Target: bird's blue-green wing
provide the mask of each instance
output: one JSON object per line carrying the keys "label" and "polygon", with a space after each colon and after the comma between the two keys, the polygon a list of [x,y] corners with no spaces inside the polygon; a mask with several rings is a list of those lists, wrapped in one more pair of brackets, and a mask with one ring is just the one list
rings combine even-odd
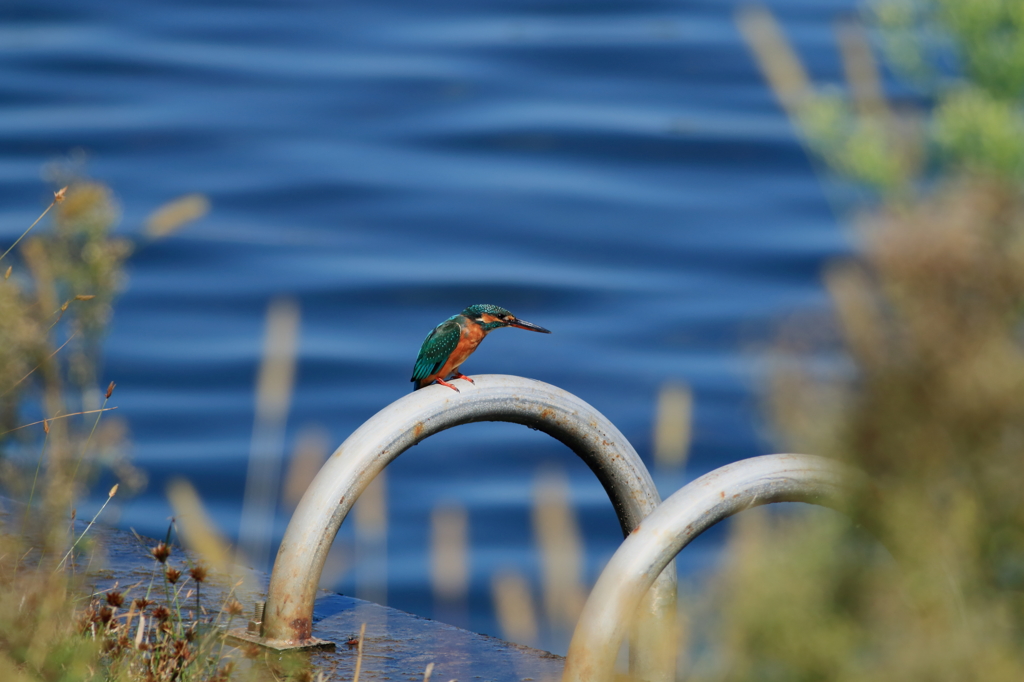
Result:
{"label": "bird's blue-green wing", "polygon": [[457,346],[461,336],[461,327],[455,319],[449,319],[434,329],[425,339],[417,357],[413,372],[412,381],[421,380],[439,371]]}

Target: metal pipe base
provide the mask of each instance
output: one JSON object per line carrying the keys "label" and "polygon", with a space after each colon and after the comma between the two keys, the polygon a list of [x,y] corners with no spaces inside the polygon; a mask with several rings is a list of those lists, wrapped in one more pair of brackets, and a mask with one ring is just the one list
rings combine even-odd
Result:
{"label": "metal pipe base", "polygon": [[229,631],[226,635],[226,641],[230,646],[243,647],[250,645],[255,645],[277,651],[303,651],[316,650],[333,652],[337,648],[334,642],[313,637],[303,640],[292,640],[270,639],[251,633],[245,628],[236,628]]}

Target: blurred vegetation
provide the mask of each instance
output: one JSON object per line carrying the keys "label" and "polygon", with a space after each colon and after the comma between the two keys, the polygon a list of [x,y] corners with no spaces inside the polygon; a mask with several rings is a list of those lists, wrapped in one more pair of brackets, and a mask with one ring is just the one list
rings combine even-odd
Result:
{"label": "blurred vegetation", "polygon": [[[167,543],[140,546],[140,554],[152,555],[152,578],[135,585],[98,591],[93,586],[99,549],[93,525],[113,498],[144,485],[144,478],[124,457],[124,426],[109,413],[116,384],[100,385],[101,343],[111,318],[113,304],[124,285],[124,262],[142,239],[115,235],[120,212],[109,187],[87,179],[76,179],[56,193],[40,217],[0,257],[0,486],[0,679],[5,681],[152,680],[227,680],[243,657],[256,658],[260,652],[226,649],[221,627],[241,616],[241,606],[234,598],[234,587],[221,576],[188,558],[174,563]],[[206,200],[194,195],[171,203],[153,214],[144,236],[163,237],[208,210]],[[77,507],[102,469],[119,481],[87,525],[76,519]],[[289,662],[270,676],[282,679],[313,679],[309,670]],[[199,597],[214,585],[222,600],[210,611]],[[261,670],[248,664],[247,673]]]}
{"label": "blurred vegetation", "polygon": [[[32,231],[31,226],[0,259],[5,278],[0,285],[0,307],[4,311],[0,331],[0,461],[5,496],[31,504],[41,502],[47,512],[67,518],[97,462],[103,459],[129,477],[119,445],[123,428],[116,419],[101,420],[113,387],[98,387],[99,346],[111,314],[111,306],[122,285],[124,261],[132,251],[132,242],[111,233],[118,220],[118,209],[108,188],[98,183],[81,179],[58,191],[41,217],[50,221]],[[55,531],[54,519],[31,516],[51,535],[39,548],[45,551],[62,544],[65,531]]]}
{"label": "blurred vegetation", "polygon": [[[741,515],[731,538],[726,571],[716,582],[714,651],[696,662],[689,674],[697,679],[778,681],[847,680],[1022,680],[1024,676],[1024,330],[1024,118],[1024,0],[881,0],[866,13],[870,27],[841,24],[837,37],[846,69],[846,88],[812,87],[774,19],[762,9],[743,12],[739,22],[766,75],[809,146],[837,174],[874,189],[878,197],[857,219],[857,255],[825,273],[842,353],[828,346],[810,349],[837,360],[828,377],[793,368],[809,366],[806,353],[785,359],[775,379],[770,406],[786,448],[837,458],[866,472],[870,484],[845,500],[849,521],[836,514],[775,514],[753,511]],[[893,106],[884,96],[872,46],[880,44],[887,63],[918,105]],[[803,339],[823,337],[818,328],[790,331]]]}

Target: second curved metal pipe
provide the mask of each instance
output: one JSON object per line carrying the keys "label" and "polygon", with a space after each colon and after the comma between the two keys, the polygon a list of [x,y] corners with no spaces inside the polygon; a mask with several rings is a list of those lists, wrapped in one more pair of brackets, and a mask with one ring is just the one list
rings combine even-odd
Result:
{"label": "second curved metal pipe", "polygon": [[[697,479],[674,493],[629,535],[603,570],[582,611],[568,651],[562,682],[605,682],[614,678],[614,667],[618,649],[648,590],[669,571],[665,570],[683,548],[710,526],[747,508],[777,502],[803,502],[832,506],[839,504],[840,492],[859,479],[854,472],[832,460],[810,455],[779,454],[746,459],[717,469]],[[675,659],[675,650],[667,652]]]}

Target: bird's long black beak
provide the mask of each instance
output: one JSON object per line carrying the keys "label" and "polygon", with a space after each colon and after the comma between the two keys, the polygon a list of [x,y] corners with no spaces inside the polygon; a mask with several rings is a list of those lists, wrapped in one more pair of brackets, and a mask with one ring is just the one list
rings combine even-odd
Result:
{"label": "bird's long black beak", "polygon": [[531,331],[543,333],[551,333],[549,330],[534,324],[518,319],[513,322],[508,323],[509,326]]}

